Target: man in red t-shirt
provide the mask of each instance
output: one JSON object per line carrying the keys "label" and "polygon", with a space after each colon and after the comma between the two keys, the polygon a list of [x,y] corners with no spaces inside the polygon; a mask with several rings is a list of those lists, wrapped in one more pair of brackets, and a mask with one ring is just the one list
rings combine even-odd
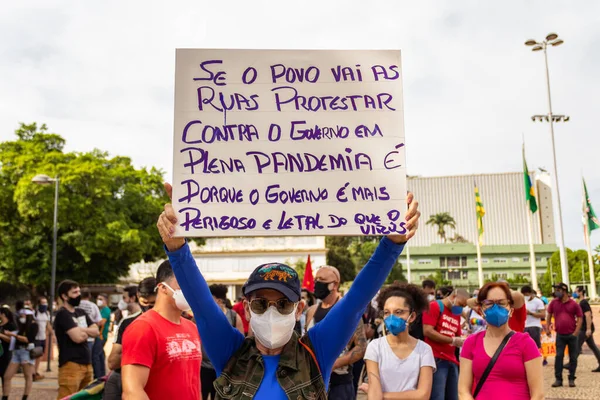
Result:
{"label": "man in red t-shirt", "polygon": [[199,334],[194,324],[181,316],[182,311],[189,311],[189,306],[181,291],[169,262],[165,260],[159,267],[157,273],[157,296],[154,308],[141,315],[128,328],[124,333],[122,347],[122,371],[123,397],[129,400],[134,399],[162,400],[166,399],[189,400],[198,400],[200,396],[200,367],[202,355]]}
{"label": "man in red t-shirt", "polygon": [[447,297],[442,300],[430,302],[429,311],[423,314],[423,331],[425,338],[425,342],[431,346],[436,362],[436,370],[434,374],[431,395],[432,400],[458,400],[458,362],[455,351],[457,347],[461,347],[464,341],[461,337],[461,329],[460,322],[463,307],[467,305],[469,294],[465,289],[456,289]]}
{"label": "man in red t-shirt", "polygon": [[240,317],[242,321],[244,332],[245,335],[248,336],[249,326],[249,322],[247,318],[246,319],[245,311],[243,303],[243,299],[244,298],[240,297],[237,302],[232,308]]}

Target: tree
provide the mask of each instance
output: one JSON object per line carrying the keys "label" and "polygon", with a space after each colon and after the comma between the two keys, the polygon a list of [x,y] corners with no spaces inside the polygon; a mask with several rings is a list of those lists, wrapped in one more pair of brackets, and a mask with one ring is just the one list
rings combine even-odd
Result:
{"label": "tree", "polygon": [[444,244],[446,242],[446,233],[445,228],[449,227],[456,230],[456,223],[453,217],[447,212],[437,214],[431,215],[429,219],[426,223],[428,225],[436,225],[438,228],[438,234],[441,238]]}
{"label": "tree", "polygon": [[[582,277],[588,284],[590,281],[588,259],[586,250],[578,250],[574,251],[567,248],[566,251],[570,282],[582,282]],[[552,293],[552,282],[558,283],[563,281],[560,260],[560,254],[557,250],[548,260],[548,267],[540,282],[540,287],[544,293]],[[594,262],[594,268],[596,279],[600,278],[600,266],[595,259]]]}
{"label": "tree", "polygon": [[470,243],[468,240],[461,235],[457,233],[455,233],[453,237],[449,239],[451,243]]}
{"label": "tree", "polygon": [[328,249],[326,260],[327,264],[335,267],[339,270],[341,278],[341,283],[348,281],[353,281],[356,275],[356,266],[353,261],[349,249],[353,239],[352,237],[336,236],[326,237],[326,245]]}
{"label": "tree", "polygon": [[128,157],[109,157],[108,153],[98,150],[82,153],[64,151],[65,140],[57,134],[47,133],[46,124],[39,127],[34,123],[29,125],[23,124],[16,130],[17,140],[0,143],[0,280],[25,284],[34,289],[47,290],[50,279],[53,218],[54,188],[31,183],[33,175],[40,174],[60,177],[57,255],[57,282],[68,277],[82,283],[110,283],[127,274],[131,263],[142,260],[149,261],[165,255],[154,223],[168,199],[162,185],[162,172],[154,168],[135,169]]}
{"label": "tree", "polygon": [[446,280],[443,275],[441,271],[438,270],[435,274],[431,274],[424,279],[427,280],[431,280],[435,282],[437,288],[444,286],[451,286],[452,284],[451,280]]}

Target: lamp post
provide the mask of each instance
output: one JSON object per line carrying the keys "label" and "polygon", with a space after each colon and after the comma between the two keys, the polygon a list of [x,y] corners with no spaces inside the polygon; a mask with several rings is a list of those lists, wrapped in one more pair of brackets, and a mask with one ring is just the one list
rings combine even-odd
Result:
{"label": "lamp post", "polygon": [[[35,176],[32,180],[33,183],[44,185],[55,183],[54,209],[53,222],[53,232],[52,255],[51,281],[49,306],[50,318],[50,323],[52,323],[53,309],[53,305],[55,297],[57,253],[57,223],[58,207],[59,185],[59,177],[51,178],[46,175],[41,174]],[[52,339],[50,336],[50,342],[48,346],[48,351],[47,372],[51,372],[52,348]]]}
{"label": "lamp post", "polygon": [[531,46],[534,52],[543,50],[544,54],[546,77],[549,111],[547,115],[536,115],[532,116],[532,121],[544,121],[549,122],[550,126],[551,141],[553,157],[553,195],[555,199],[558,227],[558,238],[557,243],[559,248],[562,277],[563,282],[568,286],[570,286],[568,266],[564,242],[564,234],[562,220],[562,216],[560,195],[557,171],[557,165],[554,133],[553,126],[554,122],[568,122],[571,117],[563,115],[553,115],[552,108],[549,72],[547,50],[549,45],[553,47],[561,45],[565,42],[555,33],[549,33],[542,42],[530,39],[525,42],[525,46]]}

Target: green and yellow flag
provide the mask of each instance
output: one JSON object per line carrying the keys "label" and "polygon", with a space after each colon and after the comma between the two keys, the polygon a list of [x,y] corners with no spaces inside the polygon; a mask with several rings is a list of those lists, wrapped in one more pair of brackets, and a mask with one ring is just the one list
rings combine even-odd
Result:
{"label": "green and yellow flag", "polygon": [[485,210],[481,200],[479,190],[475,184],[475,189],[476,211],[477,217],[478,235],[479,245],[481,246],[483,242],[483,235],[484,231],[483,222],[483,217],[485,214]]}
{"label": "green and yellow flag", "polygon": [[538,210],[538,206],[536,200],[535,193],[529,173],[525,158],[525,149],[523,144],[523,157],[524,179],[525,188],[526,202],[528,203],[530,211],[534,213]]}
{"label": "green and yellow flag", "polygon": [[600,228],[600,222],[597,218],[594,211],[590,200],[585,182],[586,181],[582,178],[583,182],[583,186],[584,194],[583,202],[584,222],[587,220],[587,225],[588,229],[587,232],[589,236],[593,230]]}

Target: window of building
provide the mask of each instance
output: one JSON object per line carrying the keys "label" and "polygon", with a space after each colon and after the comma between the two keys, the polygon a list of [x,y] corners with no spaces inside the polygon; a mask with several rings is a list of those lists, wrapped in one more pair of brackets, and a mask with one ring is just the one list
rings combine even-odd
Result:
{"label": "window of building", "polygon": [[484,273],[483,276],[485,280],[489,279],[490,277],[489,273]]}
{"label": "window of building", "polygon": [[460,280],[461,278],[461,271],[457,270],[453,270],[451,271],[447,271],[447,278],[445,279],[452,280]]}
{"label": "window of building", "polygon": [[529,257],[523,257],[523,262],[529,262]]}
{"label": "window of building", "polygon": [[445,268],[447,266],[446,263],[446,258],[444,257],[440,257],[440,266],[441,268]]}
{"label": "window of building", "polygon": [[500,273],[496,275],[499,277],[497,278],[502,279],[508,279],[508,274],[506,273]]}
{"label": "window of building", "polygon": [[427,278],[427,276],[425,275],[419,275],[419,280],[422,281],[426,280]]}
{"label": "window of building", "polygon": [[418,262],[418,264],[431,264],[432,262],[432,260],[430,259],[419,259]]}
{"label": "window of building", "polygon": [[513,257],[512,260],[514,262],[519,262],[522,260],[518,257]]}
{"label": "window of building", "polygon": [[489,261],[490,260],[486,258],[482,258],[482,263],[488,263]]}
{"label": "window of building", "polygon": [[508,260],[505,258],[494,258],[493,261],[495,263],[506,263]]}
{"label": "window of building", "polygon": [[542,257],[537,257],[536,255],[536,262],[542,262],[543,261]]}
{"label": "window of building", "polygon": [[462,278],[463,280],[467,280],[468,278],[468,271],[464,270],[462,272],[461,270]]}
{"label": "window of building", "polygon": [[460,265],[460,257],[447,257],[447,266],[450,267],[459,267]]}
{"label": "window of building", "polygon": [[461,265],[462,267],[466,267],[467,265],[467,258],[466,256],[462,256],[461,259]]}

